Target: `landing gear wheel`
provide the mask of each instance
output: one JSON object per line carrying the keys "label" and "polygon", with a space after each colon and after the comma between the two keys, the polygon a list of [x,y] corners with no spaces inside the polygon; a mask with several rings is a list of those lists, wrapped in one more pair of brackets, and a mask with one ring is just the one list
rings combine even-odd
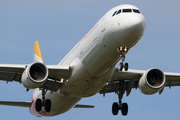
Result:
{"label": "landing gear wheel", "polygon": [[119,66],[119,70],[122,71],[123,67],[123,63],[120,63]]}
{"label": "landing gear wheel", "polygon": [[128,112],[128,104],[127,103],[123,103],[121,108],[121,112],[123,116],[126,116]]}
{"label": "landing gear wheel", "polygon": [[37,112],[41,111],[42,106],[42,102],[41,99],[37,99],[35,104],[35,108]]}
{"label": "landing gear wheel", "polygon": [[117,115],[119,111],[119,106],[117,102],[114,102],[112,106],[112,111],[113,115]]}
{"label": "landing gear wheel", "polygon": [[125,63],[124,68],[126,72],[128,69],[128,63]]}
{"label": "landing gear wheel", "polygon": [[45,110],[46,112],[50,112],[51,108],[51,100],[49,99],[48,98],[45,102]]}

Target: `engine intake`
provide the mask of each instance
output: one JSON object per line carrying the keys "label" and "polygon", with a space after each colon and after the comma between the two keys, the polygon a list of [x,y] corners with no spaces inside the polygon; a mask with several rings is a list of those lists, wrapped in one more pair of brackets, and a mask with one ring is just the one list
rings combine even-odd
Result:
{"label": "engine intake", "polygon": [[37,64],[37,63],[33,65],[32,65],[30,69],[30,75],[32,78],[33,79],[37,81],[39,81],[43,80],[46,75],[46,71],[47,73],[45,66],[41,64]]}
{"label": "engine intake", "polygon": [[154,94],[161,90],[164,86],[166,81],[166,79],[164,74],[160,69],[155,68],[151,69],[144,73],[142,77],[140,78],[139,83],[139,88],[141,92],[147,95]]}
{"label": "engine intake", "polygon": [[46,66],[42,63],[38,62],[34,63],[33,63],[29,65],[28,66],[23,73],[21,80],[23,84],[26,88],[31,89],[38,88],[44,84],[47,79],[48,75],[48,70]]}

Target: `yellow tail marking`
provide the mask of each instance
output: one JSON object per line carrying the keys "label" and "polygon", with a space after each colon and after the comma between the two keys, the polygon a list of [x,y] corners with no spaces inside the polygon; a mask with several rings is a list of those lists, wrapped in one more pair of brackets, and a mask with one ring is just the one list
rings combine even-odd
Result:
{"label": "yellow tail marking", "polygon": [[34,55],[35,53],[38,57],[39,55],[39,57],[43,62],[42,58],[39,45],[37,40],[34,44]]}

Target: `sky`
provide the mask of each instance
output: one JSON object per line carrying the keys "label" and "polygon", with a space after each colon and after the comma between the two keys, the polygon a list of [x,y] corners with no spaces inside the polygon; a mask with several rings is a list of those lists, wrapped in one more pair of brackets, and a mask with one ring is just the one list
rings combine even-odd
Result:
{"label": "sky", "polygon": [[[146,18],[146,30],[144,35],[137,45],[126,55],[126,60],[129,64],[129,69],[147,70],[154,67],[158,68],[165,72],[180,72],[180,46],[180,23],[179,25],[180,17],[179,15],[180,11],[180,1],[178,0],[123,0],[47,0],[0,0],[0,64],[29,64],[33,62],[33,43],[38,39],[40,46],[44,63],[49,65],[58,64],[59,62],[72,48],[96,23],[106,12],[112,8],[121,4],[131,4],[138,7]],[[154,119],[163,120],[167,120],[171,119],[176,120],[180,119],[180,87],[174,87],[170,89],[165,87],[163,94],[146,95],[142,94],[139,89],[133,89],[129,96],[124,95],[122,101],[128,103],[129,107],[129,111],[127,116],[123,116],[120,114],[116,116],[113,116],[111,111],[112,103],[118,101],[118,97],[115,93],[108,94],[104,97],[98,93],[94,96],[82,99],[79,103],[84,104],[95,105],[95,109],[73,109],[61,115],[53,117],[41,117],[41,118],[31,115],[28,108],[13,107],[5,106],[0,106],[0,119],[7,120],[17,119],[36,120],[59,120],[64,119],[68,120],[72,119],[85,120],[94,120],[98,119],[109,120],[107,119],[115,120],[119,119],[124,120],[139,120],[143,119],[150,120]],[[26,101],[30,101],[33,91],[26,92],[26,90],[21,84],[14,82],[6,84],[3,80],[0,84],[0,100]]]}

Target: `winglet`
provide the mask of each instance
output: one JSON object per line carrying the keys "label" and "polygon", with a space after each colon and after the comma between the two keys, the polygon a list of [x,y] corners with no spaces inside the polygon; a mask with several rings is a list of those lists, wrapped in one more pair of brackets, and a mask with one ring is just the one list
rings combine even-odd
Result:
{"label": "winglet", "polygon": [[37,40],[34,44],[34,62],[42,62],[43,64],[42,56],[41,55],[40,48]]}

